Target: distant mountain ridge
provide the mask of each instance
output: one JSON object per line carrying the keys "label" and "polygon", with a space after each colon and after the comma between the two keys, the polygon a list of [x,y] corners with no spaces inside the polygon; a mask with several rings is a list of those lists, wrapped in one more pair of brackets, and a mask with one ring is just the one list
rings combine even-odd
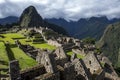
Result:
{"label": "distant mountain ridge", "polygon": [[[44,26],[48,26],[55,30],[56,30],[56,28],[59,33],[59,29],[56,27],[52,27],[54,26],[57,26],[58,25],[60,29],[61,27],[65,29],[70,36],[81,39],[88,37],[92,37],[97,39],[98,40],[100,39],[103,34],[104,31],[108,25],[113,23],[116,22],[120,21],[120,19],[116,19],[108,20],[107,17],[103,16],[104,17],[92,17],[88,19],[85,19],[83,18],[77,21],[71,21],[69,22],[64,19],[60,18],[60,19],[51,18],[53,19],[42,19],[42,18],[37,12],[35,8],[34,7],[32,13],[29,11],[32,10],[32,9],[29,8],[31,7],[27,8],[22,12],[25,13],[21,15],[20,19],[17,17],[13,17],[15,16],[11,17],[11,16],[6,18],[0,19],[0,24],[3,24],[17,22],[19,20],[21,21],[19,21],[22,27],[23,26],[31,26],[29,25],[34,26],[40,26],[38,25]],[[31,16],[32,18],[32,19],[29,23],[25,21],[30,21],[29,20]],[[30,16],[27,20],[26,20],[26,16]],[[27,13],[28,13],[27,15],[23,15]],[[61,34],[63,30],[64,33],[63,29],[61,32],[60,30]],[[53,25],[53,26],[49,26],[49,25]],[[24,20],[23,18],[24,16]]]}
{"label": "distant mountain ridge", "polygon": [[54,19],[56,18],[50,19],[44,19],[47,21],[51,23],[53,23],[63,27],[69,34],[71,36],[82,39],[88,37],[92,37],[97,39],[101,39],[100,38],[103,34],[103,33],[107,26],[108,25],[115,22],[120,21],[120,19],[116,19],[108,20],[107,17],[103,16],[104,17],[92,17],[88,19],[81,19],[77,21],[72,21],[68,22],[65,20],[61,18],[59,19]]}
{"label": "distant mountain ridge", "polygon": [[6,24],[10,24],[18,21],[20,19],[18,17],[14,16],[7,16],[9,17],[1,18],[0,20],[0,24],[5,25]]}

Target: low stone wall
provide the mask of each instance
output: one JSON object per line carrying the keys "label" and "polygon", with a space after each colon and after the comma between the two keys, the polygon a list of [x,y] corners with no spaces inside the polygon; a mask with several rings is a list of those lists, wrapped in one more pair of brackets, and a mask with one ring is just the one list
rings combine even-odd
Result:
{"label": "low stone wall", "polygon": [[36,57],[38,53],[38,51],[33,47],[29,45],[23,45],[18,41],[15,42],[18,47],[23,50],[26,54],[34,59],[36,59]]}
{"label": "low stone wall", "polygon": [[22,80],[32,80],[33,78],[46,73],[46,71],[43,65],[39,65],[35,66],[31,68],[24,70],[20,71],[20,73]]}
{"label": "low stone wall", "polygon": [[46,42],[50,45],[56,46],[57,47],[61,47],[63,45],[57,42],[58,41],[49,40]]}
{"label": "low stone wall", "polygon": [[61,80],[60,77],[60,76],[59,72],[55,73],[47,73],[35,78],[34,80]]}
{"label": "low stone wall", "polygon": [[82,50],[76,49],[72,49],[72,53],[73,52],[77,54],[79,54],[85,56],[86,54],[82,48]]}
{"label": "low stone wall", "polygon": [[112,75],[108,73],[105,73],[105,79],[110,80],[120,80],[120,78],[116,76]]}
{"label": "low stone wall", "polygon": [[104,80],[105,75],[105,71],[103,70],[98,76],[97,75],[95,80]]}
{"label": "low stone wall", "polygon": [[64,64],[68,62],[68,59],[66,58],[58,59],[57,57],[56,60],[57,65],[64,66]]}

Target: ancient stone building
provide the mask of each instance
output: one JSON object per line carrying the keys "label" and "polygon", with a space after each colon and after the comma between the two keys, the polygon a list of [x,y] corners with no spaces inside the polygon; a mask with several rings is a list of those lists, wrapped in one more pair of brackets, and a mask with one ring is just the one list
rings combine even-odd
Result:
{"label": "ancient stone building", "polygon": [[53,56],[52,52],[48,51],[43,51],[43,53],[41,55],[39,60],[38,58],[39,62],[38,60],[39,63],[44,65],[47,72],[49,73],[53,73],[57,72],[57,66],[56,68],[57,63],[56,65],[54,54]]}
{"label": "ancient stone building", "polygon": [[63,51],[63,47],[59,47],[55,50],[54,54],[55,53],[59,59],[66,58],[67,58],[67,56],[64,50]]}
{"label": "ancient stone building", "polygon": [[81,60],[76,58],[71,62],[75,65],[75,69],[76,75],[77,80],[91,80],[91,75],[89,71],[85,65],[85,63]]}
{"label": "ancient stone building", "polygon": [[93,52],[91,52],[87,54],[83,60],[85,64],[92,74],[93,74],[102,70],[102,67],[96,56],[97,55]]}

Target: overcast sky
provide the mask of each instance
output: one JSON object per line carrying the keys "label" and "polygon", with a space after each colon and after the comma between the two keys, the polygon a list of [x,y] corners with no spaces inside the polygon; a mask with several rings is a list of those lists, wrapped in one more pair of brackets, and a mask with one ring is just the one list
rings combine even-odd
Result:
{"label": "overcast sky", "polygon": [[0,18],[3,18],[9,16],[20,16],[20,15],[25,8],[31,5],[35,6],[37,9],[40,15],[44,18],[63,18],[67,20],[77,20],[81,18],[88,18],[94,16],[107,16],[109,18],[120,18],[120,0],[0,0]]}

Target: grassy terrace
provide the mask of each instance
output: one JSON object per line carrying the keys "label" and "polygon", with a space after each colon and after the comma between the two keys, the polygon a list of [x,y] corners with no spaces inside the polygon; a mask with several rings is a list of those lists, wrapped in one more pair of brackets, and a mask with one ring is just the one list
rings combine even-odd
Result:
{"label": "grassy terrace", "polygon": [[[7,34],[0,34],[3,35],[5,38],[0,38],[0,40],[2,40],[6,42],[9,41],[11,44],[15,44],[15,41],[16,39],[19,39],[22,44],[30,44],[32,46],[36,47],[36,48],[49,49],[49,50],[54,50],[55,48],[55,47],[47,44],[47,43],[44,42],[43,43],[32,43],[32,41],[26,41],[31,39],[27,39],[24,36],[18,33],[7,33]],[[31,40],[32,40],[32,39]]]}
{"label": "grassy terrace", "polygon": [[22,50],[17,47],[12,47],[10,48],[13,53],[13,54],[15,58],[15,59],[19,60],[20,68],[23,69],[30,67],[31,67],[37,64],[37,62],[33,59],[25,54]]}
{"label": "grassy terrace", "polygon": [[32,41],[26,41],[29,39],[20,39],[20,42],[23,44],[28,44],[35,47],[36,48],[46,49],[53,50],[55,49],[55,46],[52,46],[44,42],[42,43],[32,43]]}
{"label": "grassy terrace", "polygon": [[9,45],[7,49],[8,51],[8,53],[6,52],[4,43],[2,42],[0,42],[0,68],[7,68],[8,66],[8,62],[11,60],[15,59],[19,60],[20,68],[23,69],[30,67],[31,67],[37,64],[37,62],[35,60],[28,56],[20,49],[15,45],[15,40],[13,39],[22,39],[26,38],[22,35],[17,33],[10,33],[6,34],[0,34],[5,37],[3,38],[0,37],[0,40],[5,42],[9,42],[10,45]]}
{"label": "grassy terrace", "polygon": [[8,64],[9,60],[7,56],[7,53],[5,48],[6,48],[3,42],[0,42],[0,68],[8,68]]}
{"label": "grassy terrace", "polygon": [[0,42],[0,68],[8,68],[8,62],[11,60],[15,59],[19,60],[20,68],[23,69],[30,67],[31,67],[37,64],[37,62],[35,60],[28,56],[20,49],[15,45],[15,41],[16,39],[21,40],[19,41],[23,44],[30,44],[30,45],[35,47],[38,48],[53,50],[55,49],[55,47],[47,44],[47,43],[44,42],[40,43],[32,43],[32,42],[29,38],[30,41],[26,41],[29,40],[25,38],[27,37],[24,37],[22,34],[18,33],[8,33],[6,34],[0,34],[1,36],[5,36],[4,37],[0,37],[0,41],[4,41],[5,43],[8,42],[9,42],[10,45],[7,47],[8,53],[7,53],[5,48],[6,48],[3,42]]}

